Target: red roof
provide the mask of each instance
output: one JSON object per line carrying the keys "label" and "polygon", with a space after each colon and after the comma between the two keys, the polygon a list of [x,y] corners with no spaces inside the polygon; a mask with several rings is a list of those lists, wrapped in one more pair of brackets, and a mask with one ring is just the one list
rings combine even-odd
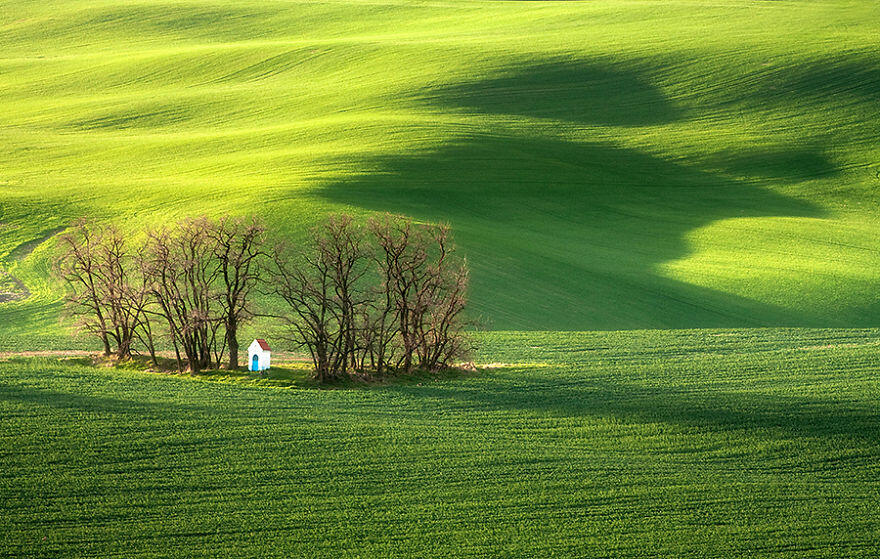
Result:
{"label": "red roof", "polygon": [[256,339],[262,350],[271,351],[271,349],[267,342],[263,339]]}

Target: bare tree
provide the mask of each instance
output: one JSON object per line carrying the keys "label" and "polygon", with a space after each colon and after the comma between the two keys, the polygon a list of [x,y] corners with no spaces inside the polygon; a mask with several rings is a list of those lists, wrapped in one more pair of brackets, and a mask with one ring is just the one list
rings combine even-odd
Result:
{"label": "bare tree", "polygon": [[[381,317],[393,316],[397,326],[393,334],[400,341],[400,354],[395,367],[407,373],[417,367],[427,370],[435,370],[450,366],[455,358],[463,356],[467,346],[464,330],[463,314],[467,300],[468,275],[466,262],[455,258],[449,227],[445,225],[414,225],[411,221],[387,216],[371,220],[370,228],[380,248],[376,258],[386,298],[386,306],[378,311]],[[376,335],[377,339],[387,340],[389,329],[384,336]]]}
{"label": "bare tree", "polygon": [[334,295],[330,309],[334,316],[337,327],[335,336],[331,341],[334,348],[335,360],[330,366],[344,375],[358,365],[356,355],[361,348],[362,313],[357,312],[369,302],[370,294],[364,287],[363,280],[368,270],[368,261],[364,246],[364,233],[363,228],[355,224],[349,215],[332,216],[328,219],[322,232],[314,237],[319,257],[327,263]]}
{"label": "bare tree", "polygon": [[424,294],[427,304],[428,311],[419,324],[419,367],[426,370],[433,371],[451,367],[456,359],[464,358],[469,352],[470,348],[469,340],[465,334],[466,323],[464,312],[467,305],[467,290],[469,282],[469,273],[466,261],[456,259],[451,255],[454,250],[450,247],[449,230],[445,227],[435,228],[433,237],[437,254],[434,260],[429,266],[428,280]]}
{"label": "bare tree", "polygon": [[57,266],[58,275],[68,284],[70,291],[66,299],[70,311],[78,320],[80,327],[98,336],[102,343],[104,355],[109,357],[111,350],[108,333],[108,320],[105,314],[100,276],[98,254],[103,243],[103,229],[85,219],[81,219],[74,224],[72,230],[59,237],[60,254]]}
{"label": "bare tree", "polygon": [[418,287],[424,280],[426,274],[425,267],[428,257],[424,242],[413,242],[414,231],[411,222],[397,219],[387,215],[382,219],[373,219],[370,223],[371,230],[378,243],[380,251],[377,260],[386,290],[389,295],[400,341],[402,354],[396,366],[409,373],[413,367],[413,360],[418,344],[417,331],[412,322],[421,314],[418,292]]}
{"label": "bare tree", "polygon": [[333,331],[331,307],[332,289],[329,270],[321,259],[309,254],[302,255],[298,258],[291,256],[286,247],[276,247],[274,259],[276,268],[275,278],[273,282],[275,292],[287,305],[291,311],[280,316],[292,333],[286,340],[308,350],[315,370],[315,377],[323,383],[333,378],[330,366],[331,358],[330,339]]}
{"label": "bare tree", "polygon": [[135,336],[140,343],[148,352],[153,366],[158,366],[156,350],[156,337],[151,317],[162,316],[160,312],[157,312],[155,302],[151,296],[150,278],[145,272],[147,268],[142,252],[136,256],[139,272],[139,282],[129,290],[130,305],[138,309],[140,318],[140,322],[135,330]]}
{"label": "bare tree", "polygon": [[116,289],[119,294],[114,296],[112,305],[115,309],[113,315],[119,317],[113,321],[117,326],[120,351],[118,355],[122,358],[128,357],[142,349],[146,349],[154,366],[158,366],[153,328],[150,317],[156,315],[155,303],[150,295],[149,279],[143,274],[142,256],[139,250],[134,254],[124,253],[125,258],[119,266],[121,272]]}
{"label": "bare tree", "polygon": [[290,312],[283,317],[292,332],[291,341],[307,348],[312,358],[318,380],[326,381],[345,376],[362,364],[363,340],[362,332],[364,315],[362,311],[369,302],[370,294],[363,281],[369,269],[362,228],[354,223],[351,217],[343,215],[330,217],[323,227],[314,229],[304,249],[299,251],[298,257],[290,257],[284,248],[276,249],[276,267],[275,292],[286,302]]}
{"label": "bare tree", "polygon": [[180,350],[184,353],[190,370],[195,373],[212,365],[212,357],[220,357],[221,353],[216,351],[219,327],[222,322],[222,314],[217,303],[218,297],[216,286],[219,268],[213,254],[213,241],[209,233],[212,224],[206,217],[182,220],[170,231],[166,229],[150,232],[146,250],[145,267],[150,292],[167,324],[177,357],[178,367],[182,368]]}
{"label": "bare tree", "polygon": [[362,327],[361,331],[362,347],[359,364],[361,369],[367,368],[366,362],[369,358],[369,368],[381,375],[385,373],[390,369],[398,350],[399,331],[397,327],[398,322],[395,318],[395,305],[388,283],[382,279],[378,287],[372,287],[374,294],[369,303],[360,309]]}
{"label": "bare tree", "polygon": [[401,325],[407,322],[401,319],[398,298],[401,290],[399,284],[393,280],[407,242],[397,239],[393,233],[391,220],[387,215],[383,221],[375,219],[370,220],[369,227],[374,239],[378,241],[378,250],[373,250],[371,255],[377,269],[378,285],[374,287],[375,295],[370,306],[365,311],[365,334],[367,341],[368,354],[372,367],[379,375],[394,367],[396,356],[400,353]]}
{"label": "bare tree", "polygon": [[225,332],[225,342],[229,352],[227,368],[234,370],[238,368],[239,347],[238,334],[239,327],[253,316],[252,301],[252,293],[259,283],[264,269],[264,257],[265,227],[254,218],[249,219],[223,217],[208,228],[208,235],[212,242],[213,255],[219,268],[219,299],[222,321]]}
{"label": "bare tree", "polygon": [[[102,341],[105,355],[111,354],[111,346],[115,346],[117,357],[121,359],[130,359],[134,350],[134,342],[145,339],[144,330],[149,328],[147,313],[148,302],[146,290],[142,278],[139,284],[137,262],[126,237],[112,225],[103,225],[80,219],[74,226],[73,230],[60,237],[62,253],[59,263],[60,275],[68,282],[72,292],[68,297],[68,302],[74,314],[78,316],[85,329],[98,335]],[[153,356],[154,350],[150,341],[147,346]]]}
{"label": "bare tree", "polygon": [[136,332],[142,321],[143,307],[142,303],[146,297],[145,292],[132,286],[130,275],[133,271],[134,261],[129,253],[127,240],[115,227],[107,226],[104,230],[101,243],[97,245],[97,272],[96,277],[108,320],[108,336],[114,340],[117,350],[117,356],[121,359],[131,358],[133,343],[136,337]]}

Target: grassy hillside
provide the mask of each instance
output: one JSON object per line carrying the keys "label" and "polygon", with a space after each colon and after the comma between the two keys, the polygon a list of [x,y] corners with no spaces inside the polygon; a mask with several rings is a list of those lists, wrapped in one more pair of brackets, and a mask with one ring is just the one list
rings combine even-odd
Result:
{"label": "grassy hillside", "polygon": [[195,213],[259,213],[283,234],[295,236],[327,211],[390,211],[451,223],[474,268],[473,296],[477,309],[497,329],[597,329],[771,325],[872,326],[880,324],[880,8],[874,0],[790,1],[727,0],[543,2],[174,0],[113,2],[98,0],[43,2],[10,0],[0,4],[0,246],[0,262],[32,292],[30,299],[0,304],[0,334],[58,333],[59,289],[46,282],[47,244],[38,242],[83,213],[135,228]]}
{"label": "grassy hillside", "polygon": [[293,390],[206,382],[147,373],[126,373],[42,360],[0,362],[0,518],[0,556],[5,557],[389,557],[876,557],[880,531],[880,444],[878,440],[877,331],[746,330],[593,334],[495,334],[485,344],[495,358],[520,364],[461,379],[356,390]]}

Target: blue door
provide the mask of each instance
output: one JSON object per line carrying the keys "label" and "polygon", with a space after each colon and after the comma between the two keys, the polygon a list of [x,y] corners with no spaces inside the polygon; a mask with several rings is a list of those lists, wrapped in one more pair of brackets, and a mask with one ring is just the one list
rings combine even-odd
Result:
{"label": "blue door", "polygon": [[259,369],[259,359],[258,355],[254,355],[252,359],[251,367],[251,371],[258,371]]}

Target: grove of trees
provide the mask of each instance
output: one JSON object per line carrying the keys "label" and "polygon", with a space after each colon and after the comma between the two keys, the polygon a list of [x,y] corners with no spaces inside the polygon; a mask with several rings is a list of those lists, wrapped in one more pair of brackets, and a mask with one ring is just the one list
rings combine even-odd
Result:
{"label": "grove of trees", "polygon": [[[196,372],[217,367],[239,368],[239,328],[258,315],[277,320],[287,345],[305,350],[311,358],[317,380],[324,382],[363,372],[385,374],[417,370],[439,371],[466,357],[469,349],[464,311],[467,303],[468,271],[466,260],[457,257],[448,226],[415,224],[409,220],[388,215],[361,223],[346,215],[335,215],[311,231],[306,240],[294,247],[284,242],[270,242],[265,226],[254,218],[189,218],[172,226],[148,230],[139,242],[112,226],[82,219],[61,237],[57,273],[69,285],[68,308],[82,329],[99,338],[105,354],[128,360],[135,353],[146,353],[157,366],[157,347],[172,348],[178,369]],[[257,293],[266,308],[256,307]]]}

